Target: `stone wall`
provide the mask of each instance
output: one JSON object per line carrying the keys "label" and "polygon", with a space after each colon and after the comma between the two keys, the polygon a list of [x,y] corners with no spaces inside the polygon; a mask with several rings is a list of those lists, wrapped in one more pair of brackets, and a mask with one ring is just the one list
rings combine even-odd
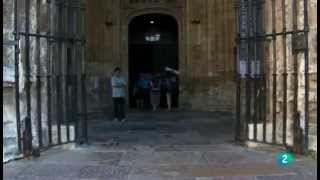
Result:
{"label": "stone wall", "polygon": [[[187,64],[185,72],[186,86],[185,90],[187,95],[184,101],[191,106],[192,109],[218,111],[227,111],[232,112],[234,111],[235,89],[235,84],[233,80],[234,74],[234,61],[233,48],[235,45],[235,27],[233,1],[228,1],[210,0],[212,1],[202,0],[196,1],[188,0],[186,8],[186,17],[187,39],[186,45],[187,47]],[[195,22],[199,20],[199,24]]]}
{"label": "stone wall", "polygon": [[[235,30],[233,5],[233,1],[207,0],[186,0],[172,1],[175,3],[166,3],[166,1],[155,3],[150,2],[129,4],[129,1],[108,0],[106,1],[98,0],[93,2],[88,1],[87,18],[88,25],[87,28],[87,58],[89,65],[88,73],[92,76],[109,78],[112,70],[116,66],[122,66],[125,74],[128,74],[127,69],[128,60],[127,51],[127,25],[130,19],[136,14],[159,12],[168,13],[174,16],[178,22],[180,30],[179,45],[179,65],[181,73],[181,82],[182,90],[180,98],[180,107],[190,109],[218,111],[234,111],[234,96],[235,88],[233,79],[234,75],[234,58],[233,53]],[[106,86],[102,83],[100,89]],[[91,82],[98,81],[97,79]]]}

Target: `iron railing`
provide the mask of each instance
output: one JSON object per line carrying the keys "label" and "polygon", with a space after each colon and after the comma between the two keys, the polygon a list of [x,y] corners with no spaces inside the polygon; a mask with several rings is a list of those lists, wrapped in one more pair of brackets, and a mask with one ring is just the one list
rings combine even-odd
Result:
{"label": "iron railing", "polygon": [[[77,2],[65,0],[47,0],[46,4],[47,22],[48,29],[46,34],[40,32],[41,25],[40,19],[44,18],[40,15],[41,6],[44,6],[43,1],[37,0],[34,5],[28,0],[23,1],[13,0],[14,29],[13,30],[14,40],[3,44],[5,46],[14,46],[15,52],[14,60],[15,64],[15,87],[17,138],[18,154],[22,153],[26,156],[32,155],[32,153],[35,149],[44,150],[55,145],[73,142],[81,143],[87,141],[87,117],[85,92],[85,70],[80,68],[84,62],[85,58],[82,52],[85,45],[84,33],[77,29],[82,25],[78,17],[83,16],[84,6]],[[25,100],[27,112],[24,118],[24,123],[22,126],[20,104],[21,96],[19,92],[19,59],[21,59],[25,66],[26,100]],[[36,20],[36,32],[31,32],[30,14],[31,6],[35,6]],[[41,39],[46,41],[46,56],[41,57]],[[31,59],[31,41],[35,40],[35,52],[34,59]],[[35,85],[35,97],[36,103],[35,107],[32,106],[32,89],[34,83]],[[33,68],[30,66],[35,64],[35,82],[31,82]],[[46,116],[47,121],[44,125],[42,113],[43,109],[47,110]],[[69,47],[72,51],[66,55],[65,47]],[[66,66],[71,66],[71,71],[65,72],[64,70]],[[63,24],[63,20],[66,16],[68,20],[68,24]],[[62,137],[62,126],[65,131],[66,137]],[[24,40],[24,47],[20,46],[20,40]],[[46,107],[42,104],[44,100],[47,100]],[[65,63],[64,59],[68,59],[71,63]],[[32,128],[35,124],[37,128],[33,132]],[[74,139],[71,138],[71,132],[74,132]],[[32,113],[32,108],[36,109],[36,113]],[[47,137],[47,143],[44,142],[44,136]],[[83,106],[78,107],[79,100]],[[35,136],[38,142],[32,141]],[[45,91],[46,97],[41,93]],[[64,26],[69,26],[66,31]],[[25,19],[19,19],[22,15]],[[23,31],[21,24],[25,26]],[[54,134],[54,128],[58,130]],[[57,142],[53,142],[56,136]],[[46,71],[42,72],[44,66]],[[53,46],[57,46],[57,51]],[[67,9],[69,13],[65,13]],[[47,88],[43,88],[45,84]],[[70,130],[74,127],[74,131]],[[80,123],[82,130],[80,130]],[[24,7],[23,11],[20,10]],[[36,148],[35,143],[38,145]]]}
{"label": "iron railing", "polygon": [[[276,145],[288,146],[287,142],[287,133],[289,130],[287,126],[288,114],[288,74],[287,70],[288,66],[287,61],[288,61],[287,40],[290,34],[293,45],[298,43],[298,37],[302,37],[305,47],[292,47],[292,57],[294,71],[292,74],[294,83],[293,92],[293,109],[294,119],[292,120],[294,125],[293,132],[293,146],[302,146],[297,148],[304,148],[305,153],[308,147],[309,115],[309,94],[308,47],[308,33],[309,29],[308,18],[308,0],[303,0],[303,7],[304,29],[297,29],[298,7],[298,0],[288,1],[281,0],[282,32],[276,32],[278,16],[276,18],[276,0],[270,0],[271,4],[267,8],[266,1],[262,0],[236,0],[235,4],[237,35],[237,62],[237,66],[241,71],[241,61],[246,63],[245,76],[238,70],[237,77],[236,125],[236,139],[239,139]],[[303,133],[298,133],[301,131],[298,107],[298,61],[297,57],[299,53],[304,53],[305,69],[304,73],[305,81],[305,96],[304,103],[305,125]],[[277,124],[279,120],[277,116],[277,91],[280,88],[284,91],[281,98],[283,103],[281,107],[282,115],[282,132],[277,132]],[[263,19],[264,11],[269,7],[271,14],[271,22],[272,32],[266,32],[265,28],[265,24],[259,24]],[[271,142],[267,141],[267,106],[270,100],[272,105],[271,118],[268,118],[272,128],[271,133],[272,135]],[[287,27],[287,3],[291,3],[292,7],[292,19],[293,29],[288,31]],[[272,79],[272,97],[268,99],[266,81],[271,75]],[[278,65],[279,60],[283,60],[283,72],[281,73],[282,83],[282,87],[279,87],[278,78],[279,80]],[[272,56],[273,62],[266,62],[266,53],[264,47],[271,41],[270,47],[272,48],[268,55]],[[259,121],[262,121],[262,140],[257,139],[258,130],[257,125]],[[249,138],[249,125],[253,123],[253,137]],[[260,61],[260,67],[252,66],[252,61]],[[282,47],[278,47],[277,37],[282,38]],[[283,136],[281,144],[276,140],[279,133]],[[267,71],[267,63],[272,66],[272,72]],[[304,142],[300,141],[298,136],[302,134]],[[282,59],[278,59],[277,53],[281,52]],[[256,72],[257,70],[261,71],[252,75],[252,71]]]}

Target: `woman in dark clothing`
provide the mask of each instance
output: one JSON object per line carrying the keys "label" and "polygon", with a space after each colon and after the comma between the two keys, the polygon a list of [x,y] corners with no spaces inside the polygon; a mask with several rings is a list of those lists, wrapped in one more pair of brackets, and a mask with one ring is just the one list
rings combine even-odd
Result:
{"label": "woman in dark clothing", "polygon": [[134,94],[136,101],[137,107],[138,109],[142,109],[143,107],[143,94],[141,86],[141,76],[139,76],[139,78],[136,82],[134,88]]}
{"label": "woman in dark clothing", "polygon": [[160,78],[155,76],[153,76],[150,82],[151,89],[150,93],[150,97],[151,103],[153,107],[153,111],[157,111],[156,110],[160,103]]}

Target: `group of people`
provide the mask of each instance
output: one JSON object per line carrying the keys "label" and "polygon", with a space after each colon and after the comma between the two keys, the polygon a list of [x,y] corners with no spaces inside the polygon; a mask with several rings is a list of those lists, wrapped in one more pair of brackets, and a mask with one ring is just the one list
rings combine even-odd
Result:
{"label": "group of people", "polygon": [[[138,108],[147,108],[151,104],[154,111],[156,111],[160,104],[161,97],[164,95],[166,96],[166,105],[168,110],[172,110],[173,98],[177,98],[179,90],[179,82],[178,78],[179,72],[166,66],[163,73],[159,75],[155,74],[148,77],[144,75],[140,75],[139,79],[136,81],[134,89],[134,94]],[[112,95],[114,107],[114,121],[125,122],[125,105],[126,89],[127,83],[125,79],[121,73],[121,69],[118,67],[114,69],[112,77],[111,76]]]}
{"label": "group of people", "polygon": [[166,96],[166,105],[169,111],[173,108],[173,100],[177,99],[179,88],[179,83],[178,76],[179,72],[173,69],[167,67],[161,75],[156,73],[148,76],[147,74],[140,74],[139,79],[136,81],[134,89],[134,99],[135,97],[137,107],[141,109],[147,109],[151,104],[154,111],[156,111],[160,104],[161,99],[163,99],[162,96]]}

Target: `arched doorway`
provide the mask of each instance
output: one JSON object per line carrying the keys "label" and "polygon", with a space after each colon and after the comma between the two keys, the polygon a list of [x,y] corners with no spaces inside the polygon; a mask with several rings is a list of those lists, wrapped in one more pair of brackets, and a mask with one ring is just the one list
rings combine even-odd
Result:
{"label": "arched doorway", "polygon": [[[169,15],[155,13],[151,14],[146,14],[137,16],[130,21],[129,26],[129,32],[128,45],[129,51],[128,55],[129,95],[129,104],[131,108],[136,107],[136,100],[134,96],[134,86],[140,75],[144,75],[148,77],[155,75],[159,75],[163,72],[165,67],[167,66],[174,69],[179,69],[178,36],[178,24],[175,18]],[[160,100],[160,106],[165,108],[166,104],[165,96],[162,91]],[[178,93],[175,93],[173,100],[173,106],[178,107]],[[149,101],[148,96],[146,101]]]}

